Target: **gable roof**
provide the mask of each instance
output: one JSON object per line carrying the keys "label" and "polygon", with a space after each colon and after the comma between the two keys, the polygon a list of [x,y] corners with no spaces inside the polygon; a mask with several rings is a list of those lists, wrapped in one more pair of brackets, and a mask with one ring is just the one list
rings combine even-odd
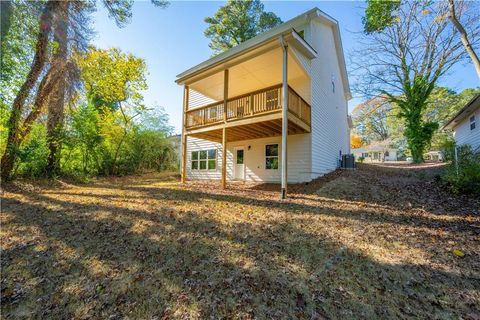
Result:
{"label": "gable roof", "polygon": [[462,121],[469,115],[476,110],[480,108],[480,94],[476,94],[460,111],[458,111],[456,115],[445,124],[443,128],[446,129],[453,129]]}
{"label": "gable roof", "polygon": [[294,27],[308,22],[312,19],[316,19],[322,23],[331,26],[333,31],[336,48],[337,58],[340,65],[341,74],[346,96],[350,99],[351,95],[346,66],[340,34],[338,21],[333,18],[316,7],[315,7],[278,26],[273,28],[246,41],[201,63],[177,75],[176,83],[179,84],[183,83],[189,78],[234,58],[247,51],[254,49],[260,45],[273,40],[283,35],[292,34],[296,41],[302,42],[308,52],[309,48],[316,55],[315,50],[305,41],[296,35]]}

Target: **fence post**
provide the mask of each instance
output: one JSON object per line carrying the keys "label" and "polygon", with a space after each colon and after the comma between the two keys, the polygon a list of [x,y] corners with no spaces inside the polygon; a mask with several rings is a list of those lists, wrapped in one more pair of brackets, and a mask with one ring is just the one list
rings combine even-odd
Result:
{"label": "fence post", "polygon": [[456,174],[458,178],[459,172],[458,159],[458,155],[457,146],[455,146],[454,149],[455,164],[456,170]]}

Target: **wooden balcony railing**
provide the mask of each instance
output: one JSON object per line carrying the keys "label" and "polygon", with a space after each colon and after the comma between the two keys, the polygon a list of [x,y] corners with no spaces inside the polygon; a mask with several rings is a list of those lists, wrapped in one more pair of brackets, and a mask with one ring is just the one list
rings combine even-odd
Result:
{"label": "wooden balcony railing", "polygon": [[288,110],[298,117],[300,119],[310,126],[311,124],[311,106],[299,95],[291,88],[289,86],[288,99]]}
{"label": "wooden balcony railing", "polygon": [[[278,85],[267,88],[240,96],[228,99],[227,102],[227,121],[232,121],[251,117],[257,115],[277,112],[281,112],[282,85]],[[221,123],[223,119],[224,106],[223,101],[221,101],[187,111],[186,118],[186,128],[194,128],[212,124]],[[311,123],[311,106],[291,88],[289,86],[288,99],[288,110],[309,126]]]}

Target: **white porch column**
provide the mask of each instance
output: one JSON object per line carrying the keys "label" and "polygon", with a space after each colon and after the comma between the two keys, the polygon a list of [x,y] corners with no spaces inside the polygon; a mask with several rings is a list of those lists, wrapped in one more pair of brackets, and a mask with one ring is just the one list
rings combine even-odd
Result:
{"label": "white porch column", "polygon": [[221,178],[222,188],[226,189],[227,185],[226,181],[227,153],[227,132],[226,127],[227,113],[228,93],[229,71],[227,68],[224,72],[224,93],[223,118],[222,141],[222,174]]}
{"label": "white porch column", "polygon": [[283,60],[282,93],[282,139],[281,162],[281,198],[285,200],[287,193],[287,181],[288,183],[287,174],[287,147],[288,125],[288,115],[287,111],[288,107],[287,105],[288,101],[288,46],[284,41],[282,36],[280,39],[282,47],[283,55]]}
{"label": "white porch column", "polygon": [[182,133],[181,141],[182,145],[181,164],[181,182],[184,183],[186,182],[186,174],[187,144],[186,123],[186,118],[187,118],[186,114],[188,110],[189,98],[189,87],[184,85],[183,111]]}

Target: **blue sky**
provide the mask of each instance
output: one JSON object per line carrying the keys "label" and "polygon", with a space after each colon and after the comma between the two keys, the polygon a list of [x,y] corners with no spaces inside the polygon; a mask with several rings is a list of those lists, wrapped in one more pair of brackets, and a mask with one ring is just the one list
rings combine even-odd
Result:
{"label": "blue sky", "polygon": [[[185,70],[209,58],[213,52],[208,46],[209,40],[203,35],[206,25],[203,18],[213,15],[218,8],[225,2],[209,1],[172,1],[167,9],[156,8],[148,1],[139,1],[134,4],[132,22],[123,28],[118,28],[104,9],[100,7],[94,17],[96,36],[93,41],[94,45],[101,48],[117,47],[126,52],[130,52],[146,61],[149,73],[147,77],[149,88],[144,94],[147,106],[162,105],[170,117],[170,122],[175,128],[175,133],[180,133],[182,116],[182,88],[175,84],[176,75]],[[339,21],[341,29],[341,33],[347,64],[349,53],[357,44],[357,33],[362,30],[361,19],[365,2],[333,1],[264,1],[266,10],[274,12],[285,21],[294,17],[316,6]],[[469,87],[475,87],[480,85],[472,64],[468,62],[463,65],[459,65],[439,84],[460,91]],[[350,110],[362,100],[354,97],[349,104]]]}

